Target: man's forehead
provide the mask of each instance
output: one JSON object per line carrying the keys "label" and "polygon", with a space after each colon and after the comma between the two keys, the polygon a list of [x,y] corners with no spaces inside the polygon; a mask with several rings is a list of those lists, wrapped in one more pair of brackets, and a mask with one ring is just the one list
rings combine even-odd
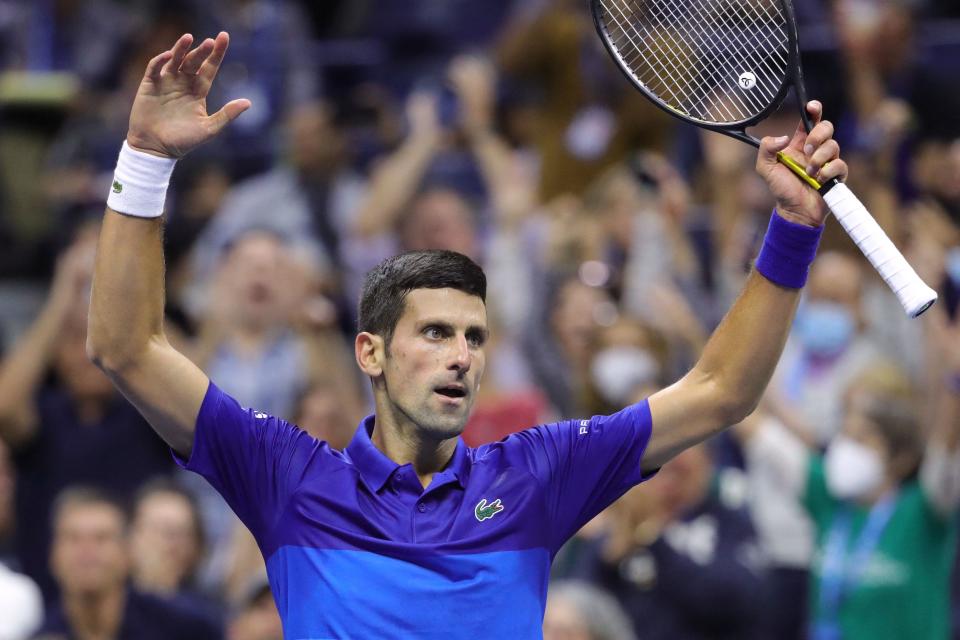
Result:
{"label": "man's forehead", "polygon": [[477,296],[452,288],[444,288],[432,289],[421,288],[410,291],[405,298],[404,312],[401,320],[407,320],[415,322],[428,318],[486,326],[486,308],[484,302]]}

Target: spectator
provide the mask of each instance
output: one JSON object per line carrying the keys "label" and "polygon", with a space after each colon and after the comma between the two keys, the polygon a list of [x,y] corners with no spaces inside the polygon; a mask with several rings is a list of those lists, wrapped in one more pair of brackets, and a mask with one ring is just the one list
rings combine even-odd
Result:
{"label": "spectator", "polygon": [[822,447],[836,434],[840,427],[842,413],[841,402],[843,391],[853,378],[880,359],[880,352],[864,333],[866,328],[861,303],[864,281],[864,274],[860,262],[849,256],[828,252],[821,255],[811,269],[810,280],[791,335],[769,389],[767,398],[775,415],[800,437],[813,446]]}
{"label": "spectator", "polygon": [[[840,253],[824,252],[811,269],[811,277],[794,329],[766,396],[769,408],[779,424],[783,425],[815,450],[823,448],[841,428],[843,391],[860,375],[886,360],[868,336],[862,303],[865,275],[858,260]],[[747,464],[748,476],[751,487],[752,508],[771,567],[772,623],[778,625],[774,633],[797,637],[806,622],[808,571],[815,546],[815,532],[806,513],[778,482],[771,482],[760,466]]]}
{"label": "spectator", "polygon": [[664,149],[673,123],[622,80],[596,36],[585,4],[570,0],[552,0],[533,4],[533,10],[519,11],[502,32],[497,52],[500,65],[512,84],[532,85],[539,97],[536,145],[541,162],[540,195],[546,202],[563,193],[580,194],[606,168],[624,158],[629,149],[641,148]]}
{"label": "spectator", "polygon": [[590,359],[595,341],[603,323],[615,320],[616,308],[604,290],[587,285],[575,274],[556,276],[554,285],[548,292],[541,311],[546,317],[534,315],[531,319],[525,335],[524,347],[536,382],[544,389],[556,415],[585,415],[588,398],[588,379]]}
{"label": "spectator", "polygon": [[960,411],[954,376],[960,367],[956,330],[942,347],[951,367],[947,385],[939,388],[938,407],[926,444],[912,396],[892,392],[887,386],[863,385],[853,389],[847,400],[843,428],[829,445],[825,458],[806,449],[800,440],[762,420],[749,420],[740,427],[750,465],[763,466],[769,476],[801,502],[815,525],[817,554],[811,581],[810,636],[816,640],[840,637],[852,640],[914,637],[947,638],[949,627],[949,586],[957,535],[957,508],[960,503]]}
{"label": "spectator", "polygon": [[253,576],[241,597],[237,606],[237,610],[229,624],[227,636],[228,640],[283,640],[281,620],[275,604],[267,577],[265,572]]}
{"label": "spectator", "polygon": [[618,604],[611,596],[600,589],[587,583],[570,580],[561,580],[551,583],[544,617],[543,634],[544,640],[634,640],[636,636],[632,632],[629,620]]}
{"label": "spectator", "polygon": [[22,640],[29,637],[39,627],[43,617],[43,603],[40,591],[35,582],[23,575],[13,572],[0,562],[0,640]]}
{"label": "spectator", "polygon": [[269,229],[293,242],[326,269],[344,264],[349,265],[352,257],[347,241],[355,224],[352,217],[362,193],[363,182],[347,165],[346,141],[341,128],[337,126],[332,108],[324,102],[309,102],[291,108],[283,122],[282,133],[284,162],[267,171],[246,179],[233,187],[224,197],[220,208],[201,234],[194,249],[194,277],[203,282],[208,281],[222,252],[244,232],[252,228]]}
{"label": "spectator", "polygon": [[588,543],[573,570],[573,576],[586,578],[612,592],[628,612],[638,636],[651,639],[759,639],[763,602],[764,568],[752,524],[745,508],[743,482],[735,470],[716,475],[706,445],[701,444],[680,454],[644,487],[633,489],[612,506],[606,535]]}
{"label": "spectator", "polygon": [[144,480],[172,470],[172,461],[166,448],[151,437],[142,418],[116,391],[106,376],[89,361],[86,355],[86,317],[96,229],[83,228],[75,242],[60,257],[50,294],[41,312],[25,335],[16,343],[0,365],[0,436],[12,450],[17,474],[15,548],[20,568],[39,583],[46,597],[53,595],[53,585],[46,568],[50,537],[48,510],[56,494],[68,485],[81,482],[116,492],[120,496],[130,496]]}
{"label": "spectator", "polygon": [[48,608],[45,620],[38,635],[44,638],[114,638],[121,640],[204,640],[222,638],[222,630],[202,616],[180,605],[128,588],[129,562],[127,547],[127,518],[122,508],[104,494],[89,488],[71,487],[59,495],[53,509],[54,536],[50,563],[61,592],[61,598]]}
{"label": "spectator", "polygon": [[205,541],[201,516],[194,497],[169,480],[159,478],[144,485],[138,493],[134,505],[130,536],[132,585],[140,591],[166,597],[181,595],[188,599],[196,597],[196,573],[203,554]]}
{"label": "spectator", "polygon": [[[303,341],[292,326],[297,294],[293,289],[294,266],[291,259],[291,244],[287,239],[270,231],[253,229],[240,234],[225,249],[212,288],[195,349],[199,363],[247,405],[279,415],[291,416],[295,408],[295,401],[306,385],[310,369],[309,357]],[[272,375],[264,377],[262,372],[270,370]]]}
{"label": "spectator", "polygon": [[355,427],[363,417],[363,402],[356,390],[347,388],[334,379],[319,379],[309,386],[299,399],[293,422],[315,438],[329,443],[332,448],[342,449],[347,445],[352,437]]}
{"label": "spectator", "polygon": [[13,551],[13,544],[16,525],[15,516],[15,497],[16,493],[15,486],[16,479],[11,452],[7,444],[0,438],[0,564],[9,566],[13,566],[15,562]]}

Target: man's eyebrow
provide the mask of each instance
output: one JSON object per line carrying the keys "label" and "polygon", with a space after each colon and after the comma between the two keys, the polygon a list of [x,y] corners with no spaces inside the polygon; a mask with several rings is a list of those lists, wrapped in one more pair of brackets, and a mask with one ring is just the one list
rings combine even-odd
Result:
{"label": "man's eyebrow", "polygon": [[482,326],[476,325],[472,325],[467,328],[466,335],[477,335],[485,340],[489,338],[490,333],[488,328]]}
{"label": "man's eyebrow", "polygon": [[[416,325],[419,330],[433,326],[449,331],[453,332],[455,329],[453,324],[446,320],[428,318],[420,321]],[[489,337],[489,329],[481,325],[470,324],[465,331],[466,334],[479,334],[485,338]]]}

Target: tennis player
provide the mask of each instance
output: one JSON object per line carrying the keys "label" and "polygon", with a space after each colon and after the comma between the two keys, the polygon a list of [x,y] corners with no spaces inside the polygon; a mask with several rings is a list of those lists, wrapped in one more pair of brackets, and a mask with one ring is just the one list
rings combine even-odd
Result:
{"label": "tennis player", "polygon": [[[177,159],[209,139],[251,105],[236,99],[209,116],[204,101],[229,44],[226,32],[195,46],[189,34],[149,62],[131,110],[128,136],[121,150],[100,237],[89,321],[88,352],[169,445],[182,465],[207,477],[254,534],[263,553],[287,638],[515,638],[540,638],[550,563],[557,549],[587,521],[682,450],[741,420],[754,408],[781,353],[827,211],[820,197],[774,158],[782,148],[821,179],[846,176],[829,122],[819,122],[808,136],[801,125],[792,137],[764,138],[756,163],[778,203],[753,274],[693,369],[675,384],[617,413],[535,427],[488,445],[469,449],[458,437],[467,421],[484,371],[487,334],[485,274],[470,259],[452,252],[412,252],[384,261],[366,277],[359,306],[359,331],[355,339],[356,362],[372,384],[376,413],[361,422],[351,443],[340,452],[280,419],[240,406],[167,342],[163,331],[164,276],[161,217],[168,180]],[[821,105],[811,102],[808,110],[818,122]]]}

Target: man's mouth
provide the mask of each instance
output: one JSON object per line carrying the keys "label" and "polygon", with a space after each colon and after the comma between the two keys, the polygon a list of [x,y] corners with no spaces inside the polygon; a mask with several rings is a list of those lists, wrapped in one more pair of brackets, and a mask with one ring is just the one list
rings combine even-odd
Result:
{"label": "man's mouth", "polygon": [[467,395],[465,387],[458,385],[448,385],[446,386],[435,388],[435,392],[448,398],[455,399],[463,398]]}

